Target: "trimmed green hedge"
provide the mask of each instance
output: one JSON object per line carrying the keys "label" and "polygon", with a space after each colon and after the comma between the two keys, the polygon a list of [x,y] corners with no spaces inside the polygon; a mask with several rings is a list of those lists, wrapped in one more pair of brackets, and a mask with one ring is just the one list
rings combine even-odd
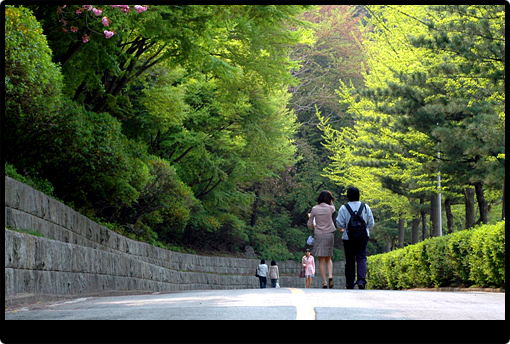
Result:
{"label": "trimmed green hedge", "polygon": [[505,281],[505,220],[493,225],[482,225],[469,230],[457,232],[446,236],[431,238],[417,244],[387,253],[368,257],[367,289],[406,289],[420,287],[468,286],[487,287],[504,287]]}

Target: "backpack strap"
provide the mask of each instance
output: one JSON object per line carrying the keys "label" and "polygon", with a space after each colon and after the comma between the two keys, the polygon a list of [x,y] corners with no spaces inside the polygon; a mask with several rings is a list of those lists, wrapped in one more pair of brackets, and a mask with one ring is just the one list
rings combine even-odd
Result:
{"label": "backpack strap", "polygon": [[364,209],[365,205],[364,201],[363,203],[362,201],[361,204],[357,212],[357,214],[361,215]]}
{"label": "backpack strap", "polygon": [[[362,201],[361,204],[356,214],[361,214],[363,212],[365,205],[364,201],[363,203]],[[353,210],[352,209],[349,205],[350,204],[346,203],[344,204],[346,208],[349,212],[352,217],[354,214]]]}
{"label": "backpack strap", "polygon": [[352,217],[354,214],[354,213],[350,206],[349,207],[348,203],[345,203],[344,205]]}

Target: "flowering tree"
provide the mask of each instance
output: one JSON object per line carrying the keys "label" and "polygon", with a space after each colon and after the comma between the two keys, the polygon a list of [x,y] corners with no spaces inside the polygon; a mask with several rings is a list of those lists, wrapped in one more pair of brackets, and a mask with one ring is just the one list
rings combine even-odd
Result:
{"label": "flowering tree", "polygon": [[[86,105],[88,109],[98,112],[110,111],[118,101],[118,97],[127,85],[155,65],[169,59],[172,66],[182,65],[186,70],[216,70],[226,76],[241,68],[249,71],[266,85],[275,85],[288,82],[293,78],[288,71],[289,64],[294,64],[283,51],[300,39],[301,31],[281,30],[281,23],[300,11],[300,7],[292,5],[177,5],[140,6],[113,5],[103,6],[72,6],[30,5],[36,17],[42,24],[55,60],[59,62],[66,77],[65,92],[70,98]],[[91,39],[99,35],[104,35],[103,39]]]}
{"label": "flowering tree", "polygon": [[[70,33],[75,33],[79,31],[79,27],[71,25],[72,26],[67,27],[68,21],[68,17],[72,17],[79,16],[85,19],[85,25],[91,33],[102,34],[89,26],[89,22],[97,22],[98,17],[101,17],[101,24],[104,26],[108,26],[113,22],[106,14],[110,9],[105,9],[91,5],[74,6],[69,8],[65,5],[62,6],[57,8],[57,12],[60,16],[59,22],[62,24],[64,32]],[[120,12],[124,12],[126,15],[133,10],[128,5],[110,5],[111,9],[113,9],[117,8]],[[76,39],[69,35],[73,40],[77,41],[81,39],[83,43],[89,42],[90,38],[89,34],[83,33],[80,39]],[[138,14],[147,10],[148,6],[135,5],[134,8]],[[109,30],[104,30],[103,33],[107,39],[113,36],[116,32],[116,30],[111,31]],[[89,15],[90,11],[96,16]]]}

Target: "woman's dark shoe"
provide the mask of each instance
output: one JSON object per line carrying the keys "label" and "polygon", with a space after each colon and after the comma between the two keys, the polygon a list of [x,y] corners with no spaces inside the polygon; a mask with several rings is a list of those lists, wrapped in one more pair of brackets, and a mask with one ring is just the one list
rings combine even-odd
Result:
{"label": "woman's dark shoe", "polygon": [[324,283],[322,288],[325,289],[329,288],[327,287],[329,286],[325,283]]}
{"label": "woman's dark shoe", "polygon": [[329,288],[332,289],[334,285],[333,280],[333,278],[329,278]]}

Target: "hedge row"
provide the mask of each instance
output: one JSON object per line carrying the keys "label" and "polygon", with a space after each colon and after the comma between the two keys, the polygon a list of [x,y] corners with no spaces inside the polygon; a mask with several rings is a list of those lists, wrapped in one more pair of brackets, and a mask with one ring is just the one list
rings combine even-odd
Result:
{"label": "hedge row", "polygon": [[482,225],[469,230],[454,233],[446,236],[431,238],[417,244],[413,245],[387,253],[368,257],[367,289],[406,289],[420,287],[468,286],[487,287],[504,287],[505,281],[505,220],[494,225]]}

